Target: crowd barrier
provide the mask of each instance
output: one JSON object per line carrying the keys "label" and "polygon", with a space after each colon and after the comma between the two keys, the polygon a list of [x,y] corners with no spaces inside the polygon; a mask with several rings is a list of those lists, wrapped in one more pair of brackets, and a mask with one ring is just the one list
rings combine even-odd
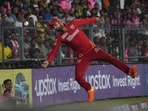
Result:
{"label": "crowd barrier", "polygon": [[[14,86],[13,88],[15,96],[23,98],[27,100],[24,104],[34,108],[38,107],[61,104],[82,101],[87,101],[87,94],[83,88],[81,88],[79,84],[75,81],[74,72],[74,66],[66,66],[62,67],[52,67],[45,69],[40,68],[30,69],[13,69],[7,70],[1,69],[0,72],[0,76],[1,74],[0,81],[2,87],[3,80],[8,79],[6,78],[12,79]],[[96,100],[126,97],[147,96],[148,94],[148,74],[147,76],[148,71],[147,66],[148,68],[148,64],[134,64],[137,65],[139,70],[138,72],[138,76],[134,79],[131,78],[112,65],[91,65],[87,71],[85,77],[85,79],[93,85],[96,89]],[[3,88],[1,87],[0,88],[1,93],[3,92]],[[128,64],[129,66],[133,64]]]}

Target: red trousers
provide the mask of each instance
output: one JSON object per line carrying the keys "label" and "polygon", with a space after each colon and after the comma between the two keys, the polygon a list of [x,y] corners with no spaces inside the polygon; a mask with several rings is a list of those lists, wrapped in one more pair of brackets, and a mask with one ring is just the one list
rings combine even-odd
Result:
{"label": "red trousers", "polygon": [[94,49],[85,55],[81,57],[79,57],[78,56],[76,65],[75,70],[75,78],[80,85],[81,86],[87,91],[91,89],[91,87],[90,83],[89,83],[84,79],[84,75],[90,64],[93,60],[95,60],[107,62],[115,66],[124,72],[128,74],[130,68],[125,64],[123,63],[119,60],[114,57],[106,52],[100,48],[94,48]]}

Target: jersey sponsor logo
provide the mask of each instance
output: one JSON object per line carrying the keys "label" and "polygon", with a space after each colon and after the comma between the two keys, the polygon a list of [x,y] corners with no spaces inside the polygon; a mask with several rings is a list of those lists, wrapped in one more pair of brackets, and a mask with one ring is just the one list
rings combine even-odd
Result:
{"label": "jersey sponsor logo", "polygon": [[62,36],[62,39],[65,39],[67,37],[68,33],[69,32],[65,32]]}
{"label": "jersey sponsor logo", "polygon": [[95,48],[94,51],[97,53],[100,49],[99,48]]}
{"label": "jersey sponsor logo", "polygon": [[67,37],[67,40],[70,41],[79,33],[79,29],[76,29],[72,34]]}

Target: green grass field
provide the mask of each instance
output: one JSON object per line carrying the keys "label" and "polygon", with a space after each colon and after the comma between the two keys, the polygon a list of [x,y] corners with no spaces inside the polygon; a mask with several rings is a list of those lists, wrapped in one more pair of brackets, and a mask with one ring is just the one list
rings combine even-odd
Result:
{"label": "green grass field", "polygon": [[[109,111],[109,109],[110,109],[117,106],[121,106],[127,104],[134,104],[142,102],[148,101],[148,97],[136,97],[134,98],[129,98],[111,99],[101,100],[97,100],[92,103],[88,103],[87,101],[81,102],[70,103],[66,104],[54,105],[44,107],[40,107],[32,109],[32,108],[30,109],[23,107],[23,110],[20,106],[21,109],[11,109],[7,110],[9,109],[1,110],[0,108],[0,111]],[[127,111],[125,110],[115,109],[114,111]],[[148,109],[144,110],[141,111],[148,111]],[[5,108],[7,108],[8,105],[7,104]],[[140,110],[136,110],[134,111],[138,111]]]}
{"label": "green grass field", "polygon": [[46,107],[47,108],[39,108],[35,111],[39,110],[37,111],[105,111],[112,108],[112,107],[126,104],[136,103],[146,101],[148,100],[148,97],[137,97],[133,98],[128,98],[116,99],[100,100],[96,100],[96,101],[92,103],[84,102],[71,103],[58,105]]}

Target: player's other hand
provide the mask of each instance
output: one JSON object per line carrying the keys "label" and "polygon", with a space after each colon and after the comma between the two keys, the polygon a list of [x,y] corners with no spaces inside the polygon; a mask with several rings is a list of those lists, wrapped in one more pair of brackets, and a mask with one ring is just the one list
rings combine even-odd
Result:
{"label": "player's other hand", "polygon": [[43,68],[46,68],[49,64],[50,63],[46,60],[42,62],[41,65]]}

